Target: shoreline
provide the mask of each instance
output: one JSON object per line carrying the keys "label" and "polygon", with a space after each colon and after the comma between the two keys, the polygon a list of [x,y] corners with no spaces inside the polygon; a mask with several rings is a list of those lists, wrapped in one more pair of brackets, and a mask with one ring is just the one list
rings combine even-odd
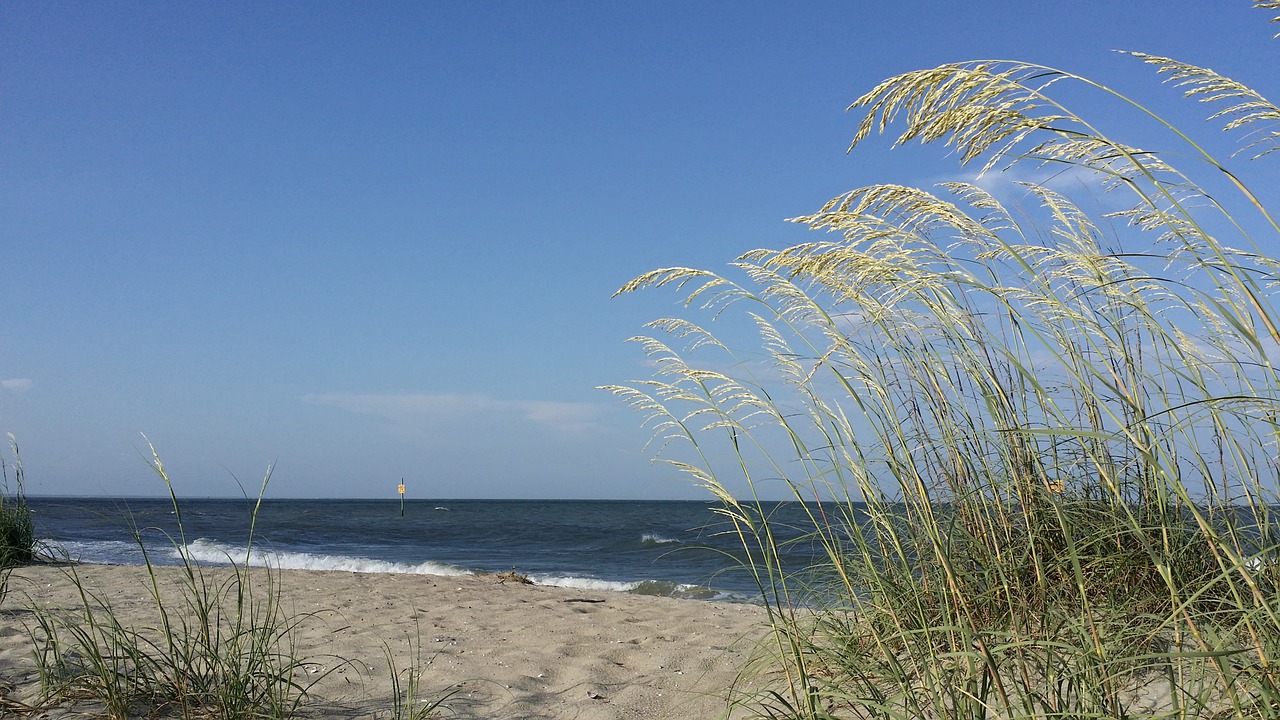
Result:
{"label": "shoreline", "polygon": [[[725,697],[768,630],[765,608],[753,605],[519,583],[494,575],[445,576],[359,573],[336,571],[250,569],[256,591],[275,581],[284,614],[298,620],[291,639],[314,684],[299,716],[314,718],[389,717],[393,697],[388,652],[401,671],[420,662],[422,695],[427,699],[453,693],[443,704],[439,717],[484,718],[672,719],[717,717],[726,711]],[[27,626],[31,621],[30,608],[75,612],[80,602],[70,575],[76,574],[85,588],[102,594],[123,624],[139,628],[156,627],[156,614],[145,566],[80,564],[69,566],[29,566],[16,569],[10,580],[9,595],[0,604],[0,677],[17,686],[9,697],[31,705],[37,699],[38,683]],[[182,568],[156,567],[164,588],[172,585]],[[207,576],[221,582],[235,571],[225,567],[202,567]],[[163,590],[173,613],[183,599]]]}
{"label": "shoreline", "polygon": [[[55,556],[92,563],[144,565],[137,533],[157,564],[181,564],[183,555],[204,564],[249,563],[286,569],[395,572],[449,575],[519,571],[541,584],[751,602],[759,600],[759,586],[740,564],[741,542],[705,502],[529,501],[454,501],[447,511],[435,512],[434,500],[402,517],[381,501],[265,501],[256,512],[243,501],[183,500],[180,518],[169,501],[151,500],[106,505],[75,499],[30,500],[39,539]],[[797,567],[813,560],[806,551],[787,560]]]}

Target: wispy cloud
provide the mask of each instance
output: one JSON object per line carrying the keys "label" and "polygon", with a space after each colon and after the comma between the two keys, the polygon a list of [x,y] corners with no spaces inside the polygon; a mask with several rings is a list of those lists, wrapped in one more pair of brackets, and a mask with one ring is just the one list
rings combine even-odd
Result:
{"label": "wispy cloud", "polygon": [[1036,184],[1062,194],[1079,203],[1096,206],[1099,211],[1106,212],[1127,209],[1132,203],[1129,196],[1109,189],[1102,174],[1079,165],[1031,166],[1023,164],[1001,171],[991,171],[984,174],[971,173],[950,179],[972,184],[985,190],[1007,206],[1016,207],[1033,200],[1033,196],[1022,183]]}
{"label": "wispy cloud", "polygon": [[28,378],[14,378],[8,379],[0,380],[0,389],[8,392],[19,393],[25,392],[31,389],[34,384],[32,380]]}
{"label": "wispy cloud", "polygon": [[562,434],[580,436],[595,431],[598,408],[594,404],[544,401],[503,400],[484,395],[441,394],[308,394],[301,399],[306,403],[337,408],[357,414],[379,417],[398,425],[422,427],[520,422],[525,425],[543,427]]}

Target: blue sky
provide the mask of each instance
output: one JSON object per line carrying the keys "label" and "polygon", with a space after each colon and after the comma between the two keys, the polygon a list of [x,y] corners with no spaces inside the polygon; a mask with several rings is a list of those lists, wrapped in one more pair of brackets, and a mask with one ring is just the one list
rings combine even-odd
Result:
{"label": "blue sky", "polygon": [[0,430],[17,436],[32,494],[142,495],[163,492],[145,465],[144,432],[163,457],[182,495],[238,495],[235,477],[253,490],[269,462],[277,463],[269,494],[281,497],[392,497],[401,476],[414,497],[697,498],[703,492],[649,462],[639,418],[595,386],[646,377],[644,357],[624,340],[674,308],[674,297],[657,293],[609,300],[619,285],[645,270],[670,264],[722,268],[742,251],[803,241],[806,231],[782,221],[872,181],[928,184],[964,173],[941,147],[885,152],[882,144],[844,155],[856,119],[844,107],[885,76],[951,61],[984,58],[1025,59],[1084,73],[1172,107],[1176,93],[1156,86],[1152,71],[1110,50],[1135,49],[1206,65],[1274,95],[1275,28],[1246,1],[832,2],[0,3],[0,261],[5,275],[0,320]]}

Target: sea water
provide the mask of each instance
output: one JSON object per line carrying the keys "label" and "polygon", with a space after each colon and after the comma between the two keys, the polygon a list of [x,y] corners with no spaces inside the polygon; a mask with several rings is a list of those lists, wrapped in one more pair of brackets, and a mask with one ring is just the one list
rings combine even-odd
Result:
{"label": "sea water", "polygon": [[[541,584],[699,599],[751,601],[760,598],[760,588],[744,564],[752,545],[745,546],[730,522],[706,502],[667,501],[411,500],[362,500],[263,500],[255,513],[255,501],[219,499],[182,500],[177,512],[169,498],[120,499],[28,497],[38,533],[48,551],[80,562],[139,565],[148,557],[155,564],[178,564],[184,555],[202,564],[248,563],[287,569],[334,570],[368,573],[415,573],[441,576],[516,571]],[[811,566],[820,556],[815,546],[802,540],[806,509],[799,503],[772,503],[767,507],[786,566],[794,570]]]}

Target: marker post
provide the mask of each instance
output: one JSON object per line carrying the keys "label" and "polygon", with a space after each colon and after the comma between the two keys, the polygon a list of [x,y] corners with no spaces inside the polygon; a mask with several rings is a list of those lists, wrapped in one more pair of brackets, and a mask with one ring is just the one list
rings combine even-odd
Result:
{"label": "marker post", "polygon": [[404,506],[405,490],[405,486],[403,478],[398,486],[398,492],[400,496],[401,502],[401,517],[405,516],[404,515]]}

